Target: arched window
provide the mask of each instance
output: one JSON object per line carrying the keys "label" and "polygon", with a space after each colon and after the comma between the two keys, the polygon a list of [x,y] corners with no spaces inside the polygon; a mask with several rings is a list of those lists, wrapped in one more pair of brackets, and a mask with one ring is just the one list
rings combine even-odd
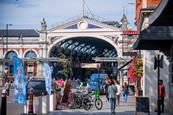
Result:
{"label": "arched window", "polygon": [[8,51],[5,56],[6,59],[10,59],[14,56],[17,56],[18,57],[17,53],[14,51]]}
{"label": "arched window", "polygon": [[27,52],[26,51],[25,58],[30,59],[37,58],[37,56],[35,52],[31,50]]}

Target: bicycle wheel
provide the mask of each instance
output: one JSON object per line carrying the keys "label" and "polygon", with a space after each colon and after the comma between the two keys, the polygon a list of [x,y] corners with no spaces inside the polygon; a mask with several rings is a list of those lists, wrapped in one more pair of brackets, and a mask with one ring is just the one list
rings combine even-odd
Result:
{"label": "bicycle wheel", "polygon": [[100,99],[96,99],[95,102],[95,107],[99,110],[101,110],[103,105],[102,100]]}
{"label": "bicycle wheel", "polygon": [[83,108],[87,111],[91,109],[91,101],[89,99],[85,98],[84,97],[82,104]]}
{"label": "bicycle wheel", "polygon": [[76,109],[77,108],[81,108],[82,107],[82,103],[80,98],[79,97],[75,97],[74,101]]}

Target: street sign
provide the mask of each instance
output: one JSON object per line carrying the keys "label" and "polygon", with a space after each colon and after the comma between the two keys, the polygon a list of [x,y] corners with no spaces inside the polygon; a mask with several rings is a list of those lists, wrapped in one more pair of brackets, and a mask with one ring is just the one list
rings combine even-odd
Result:
{"label": "street sign", "polygon": [[159,67],[162,68],[163,68],[163,58],[164,60],[163,54],[162,56],[157,58],[155,55],[154,60],[154,70]]}

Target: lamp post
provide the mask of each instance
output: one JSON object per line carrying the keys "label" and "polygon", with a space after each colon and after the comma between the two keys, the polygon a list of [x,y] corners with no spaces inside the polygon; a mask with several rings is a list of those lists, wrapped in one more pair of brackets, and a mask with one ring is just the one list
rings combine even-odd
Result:
{"label": "lamp post", "polygon": [[4,53],[4,36],[1,36],[2,45],[3,51],[3,55]]}
{"label": "lamp post", "polygon": [[[8,50],[8,27],[13,25],[11,24],[6,24],[6,53]],[[7,65],[8,65],[8,60],[5,59],[5,63],[4,66]],[[9,66],[7,69],[7,76],[6,76],[8,79],[8,74]],[[5,52],[4,51],[4,53],[5,53]],[[5,56],[5,58],[6,58],[6,57]]]}
{"label": "lamp post", "polygon": [[21,34],[19,37],[19,42],[21,39],[21,46],[20,44],[22,58],[23,58],[23,36]]}
{"label": "lamp post", "polygon": [[8,27],[13,25],[11,24],[6,24],[6,50],[8,50]]}

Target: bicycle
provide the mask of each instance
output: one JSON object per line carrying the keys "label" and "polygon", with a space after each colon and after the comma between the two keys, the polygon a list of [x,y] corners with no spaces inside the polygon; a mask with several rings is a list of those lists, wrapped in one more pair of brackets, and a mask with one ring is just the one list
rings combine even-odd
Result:
{"label": "bicycle", "polygon": [[88,93],[87,97],[86,95],[84,99],[83,97],[82,104],[83,108],[87,111],[91,109],[91,107],[95,105],[95,108],[96,106],[97,110],[101,110],[103,106],[103,103],[101,99],[100,100],[100,95],[99,91],[94,91],[89,95]]}

